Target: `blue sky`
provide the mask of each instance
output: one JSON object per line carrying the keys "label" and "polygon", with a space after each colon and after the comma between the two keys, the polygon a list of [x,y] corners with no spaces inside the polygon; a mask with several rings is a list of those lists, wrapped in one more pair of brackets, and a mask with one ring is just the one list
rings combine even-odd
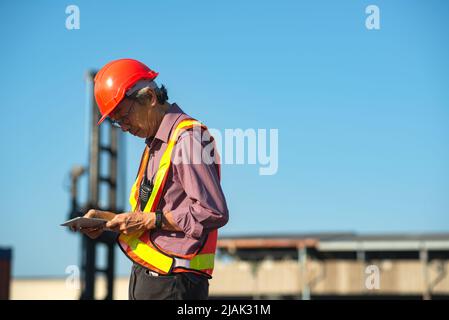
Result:
{"label": "blue sky", "polygon": [[[113,59],[129,57],[141,60],[160,73],[159,82],[166,84],[172,102],[176,102],[189,114],[220,130],[227,128],[279,129],[279,169],[276,175],[260,176],[257,165],[224,165],[223,170],[223,187],[230,211],[230,221],[221,231],[222,235],[268,233],[337,231],[374,232],[441,232],[449,230],[449,89],[449,47],[447,39],[449,2],[441,1],[207,1],[177,1],[4,1],[0,3],[1,43],[0,105],[3,121],[0,131],[2,150],[0,191],[2,203],[0,230],[0,246],[13,246],[13,271],[15,276],[64,275],[65,266],[79,262],[79,238],[58,227],[69,211],[69,195],[65,187],[68,173],[74,164],[87,164],[86,93],[85,72],[90,68],[98,68]],[[126,190],[131,185],[143,146],[143,139],[126,137]],[[381,30],[367,30],[365,8],[371,3],[380,7]],[[65,7],[76,4],[80,10],[80,30],[67,30]],[[130,265],[118,250],[119,273],[126,274]]]}

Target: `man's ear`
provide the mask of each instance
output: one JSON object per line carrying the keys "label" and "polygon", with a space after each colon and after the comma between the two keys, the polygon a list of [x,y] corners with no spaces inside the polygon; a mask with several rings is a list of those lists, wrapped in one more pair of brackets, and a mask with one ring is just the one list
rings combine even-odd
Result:
{"label": "man's ear", "polygon": [[156,93],[152,89],[147,87],[140,90],[136,97],[139,103],[140,104],[144,106],[149,106],[152,108],[156,106],[157,104],[157,98]]}
{"label": "man's ear", "polygon": [[158,102],[156,94],[154,90],[150,88],[146,88],[148,100],[147,103],[149,103],[150,107],[154,108],[157,104]]}

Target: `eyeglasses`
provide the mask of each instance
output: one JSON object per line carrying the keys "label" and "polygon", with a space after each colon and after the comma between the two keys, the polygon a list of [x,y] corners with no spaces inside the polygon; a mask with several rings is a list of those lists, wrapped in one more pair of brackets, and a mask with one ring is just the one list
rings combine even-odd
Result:
{"label": "eyeglasses", "polygon": [[111,121],[112,126],[119,128],[123,127],[122,126],[125,122],[125,120],[128,120],[128,117],[131,112],[135,102],[134,100],[133,102],[130,107],[129,107],[127,112],[118,119],[115,120],[110,117],[109,118],[110,122]]}

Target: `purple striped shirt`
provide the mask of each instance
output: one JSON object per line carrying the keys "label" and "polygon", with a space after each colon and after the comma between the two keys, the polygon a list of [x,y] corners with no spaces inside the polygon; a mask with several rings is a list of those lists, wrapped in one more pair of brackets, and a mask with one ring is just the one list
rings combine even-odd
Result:
{"label": "purple striped shirt", "polygon": [[[183,231],[152,230],[151,238],[155,244],[164,249],[174,253],[183,255],[195,252],[203,243],[209,231],[224,226],[228,220],[228,210],[225,198],[220,183],[216,164],[201,161],[190,164],[173,162],[167,178],[163,193],[159,202],[158,209],[164,212],[171,212],[176,223]],[[180,121],[191,118],[181,110],[177,104],[172,104],[162,121],[160,126],[154,138],[147,138],[145,142],[150,147],[150,155],[147,168],[147,179],[153,179],[158,168],[160,160],[167,146],[170,135]],[[180,136],[173,152],[178,156],[182,156],[182,152],[193,146],[194,150],[203,150],[211,141],[205,142],[191,130],[187,130]]]}

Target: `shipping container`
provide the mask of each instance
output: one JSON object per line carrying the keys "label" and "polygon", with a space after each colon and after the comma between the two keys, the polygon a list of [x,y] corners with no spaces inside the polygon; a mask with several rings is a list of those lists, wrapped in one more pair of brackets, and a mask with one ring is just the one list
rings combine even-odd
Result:
{"label": "shipping container", "polygon": [[12,249],[0,248],[0,300],[8,300],[10,296],[11,269]]}

